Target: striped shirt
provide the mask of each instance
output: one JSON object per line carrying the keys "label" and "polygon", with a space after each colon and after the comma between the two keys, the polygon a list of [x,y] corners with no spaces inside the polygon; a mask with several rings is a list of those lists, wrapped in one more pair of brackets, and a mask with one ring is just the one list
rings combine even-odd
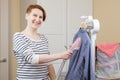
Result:
{"label": "striped shirt", "polygon": [[26,35],[19,33],[21,32],[18,32],[14,34],[13,37],[13,50],[16,57],[18,63],[17,74],[17,80],[48,80],[48,65],[50,64],[45,63],[47,64],[38,64],[39,62],[39,55],[44,54],[49,54],[48,46],[48,42],[45,36],[41,34],[40,33],[41,38],[42,39],[38,40],[37,41],[25,36]]}

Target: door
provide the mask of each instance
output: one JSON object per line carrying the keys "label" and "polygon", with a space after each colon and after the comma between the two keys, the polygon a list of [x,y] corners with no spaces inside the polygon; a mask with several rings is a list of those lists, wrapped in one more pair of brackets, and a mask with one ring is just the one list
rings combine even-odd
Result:
{"label": "door", "polygon": [[0,0],[0,80],[9,80],[9,75],[8,77],[9,73],[8,68],[9,70],[8,63],[8,45],[9,47],[8,43],[9,39],[8,41],[8,24],[9,26],[8,19],[8,0]]}

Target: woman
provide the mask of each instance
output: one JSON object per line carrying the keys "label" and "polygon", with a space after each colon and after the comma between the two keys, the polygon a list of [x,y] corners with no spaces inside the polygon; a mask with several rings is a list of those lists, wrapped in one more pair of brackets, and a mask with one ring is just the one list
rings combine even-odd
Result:
{"label": "woman", "polygon": [[71,54],[71,52],[69,51],[65,51],[67,52],[60,53],[49,55],[48,44],[48,42],[46,38],[43,34],[37,33],[37,30],[42,24],[45,20],[46,16],[45,10],[39,5],[35,4],[31,5],[29,5],[26,11],[25,19],[27,20],[27,24],[26,28],[22,31],[20,32],[16,32],[13,37],[13,50],[15,54],[16,58],[18,62],[17,75],[17,80],[48,80],[50,76],[50,80],[55,80],[55,72],[53,66],[49,62],[60,59],[64,59],[66,60],[70,58]]}

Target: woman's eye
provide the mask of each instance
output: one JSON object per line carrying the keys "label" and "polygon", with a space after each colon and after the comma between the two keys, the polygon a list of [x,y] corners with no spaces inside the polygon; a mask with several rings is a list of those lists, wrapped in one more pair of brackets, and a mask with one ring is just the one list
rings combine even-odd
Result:
{"label": "woman's eye", "polygon": [[43,16],[39,16],[39,18],[43,18]]}
{"label": "woman's eye", "polygon": [[37,15],[35,14],[32,16],[37,17]]}

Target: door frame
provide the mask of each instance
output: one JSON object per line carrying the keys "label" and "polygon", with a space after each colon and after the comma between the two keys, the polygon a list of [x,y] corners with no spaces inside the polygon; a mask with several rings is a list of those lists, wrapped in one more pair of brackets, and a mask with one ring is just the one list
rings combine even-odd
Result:
{"label": "door frame", "polygon": [[9,0],[0,0],[0,59],[2,60],[4,57],[6,60],[6,62],[1,62],[0,65],[0,80],[9,80]]}

